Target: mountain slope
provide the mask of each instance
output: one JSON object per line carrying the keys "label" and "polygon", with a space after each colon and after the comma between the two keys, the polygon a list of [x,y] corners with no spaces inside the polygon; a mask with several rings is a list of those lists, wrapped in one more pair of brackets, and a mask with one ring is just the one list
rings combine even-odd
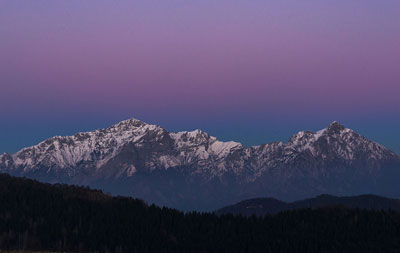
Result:
{"label": "mountain slope", "polygon": [[270,198],[258,198],[245,200],[233,205],[227,206],[216,211],[217,215],[230,214],[249,216],[253,215],[262,216],[269,214],[275,214],[284,211],[310,208],[314,209],[318,208],[335,207],[340,206],[348,208],[354,208],[374,210],[390,210],[400,212],[400,199],[394,199],[386,198],[374,195],[365,195],[346,197],[338,197],[330,195],[321,195],[314,198],[296,201],[289,203]]}
{"label": "mountain slope", "polygon": [[345,195],[371,193],[395,196],[400,192],[395,179],[400,178],[400,159],[395,153],[380,145],[335,122],[319,132],[302,131],[292,136],[287,143],[277,142],[247,148],[236,142],[223,142],[200,130],[185,132],[171,133],[159,126],[147,124],[133,118],[118,123],[108,128],[64,137],[58,136],[46,140],[34,146],[25,148],[14,154],[0,154],[0,171],[14,175],[35,178],[43,181],[90,185],[118,194],[140,197],[150,202],[184,209],[209,210],[240,200],[260,196],[272,196],[286,200],[300,199],[324,193]]}

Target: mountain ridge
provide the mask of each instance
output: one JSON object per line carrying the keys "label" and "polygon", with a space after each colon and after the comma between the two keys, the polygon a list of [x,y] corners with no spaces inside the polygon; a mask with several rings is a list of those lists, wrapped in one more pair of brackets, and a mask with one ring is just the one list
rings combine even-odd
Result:
{"label": "mountain ridge", "polygon": [[185,203],[190,199],[190,206],[203,207],[193,202],[212,202],[208,208],[216,206],[220,197],[221,204],[254,196],[271,194],[286,200],[291,200],[314,195],[318,193],[362,193],[371,188],[379,194],[384,186],[382,177],[391,178],[400,170],[400,158],[393,152],[381,145],[366,138],[334,121],[328,127],[316,132],[308,131],[301,131],[291,136],[287,142],[275,142],[245,148],[240,142],[224,142],[198,129],[193,131],[170,132],[159,126],[145,123],[136,119],[129,119],[117,123],[107,128],[78,133],[72,136],[56,136],[43,141],[36,145],[22,149],[14,154],[0,154],[0,171],[19,176],[25,176],[48,182],[57,182],[90,185],[120,194],[137,196],[158,204],[179,207],[179,202]]}

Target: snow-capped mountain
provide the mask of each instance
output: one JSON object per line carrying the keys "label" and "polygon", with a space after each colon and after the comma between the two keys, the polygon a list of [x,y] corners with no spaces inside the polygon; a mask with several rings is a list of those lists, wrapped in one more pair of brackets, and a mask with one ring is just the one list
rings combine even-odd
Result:
{"label": "snow-capped mountain", "polygon": [[[139,171],[148,172],[155,170],[163,170],[173,167],[190,165],[201,166],[224,162],[224,159],[242,147],[241,143],[231,142],[222,142],[200,130],[189,132],[168,133],[165,129],[155,125],[150,125],[135,119],[130,119],[119,123],[107,128],[64,137],[58,136],[48,139],[34,146],[23,149],[13,155],[7,154],[0,156],[3,168],[23,174],[28,174],[45,169],[48,174],[54,174],[73,178],[83,173],[96,175],[100,173],[105,173],[115,178],[130,177]],[[111,174],[107,171],[111,167],[115,168]]]}
{"label": "snow-capped mountain", "polygon": [[31,177],[45,181],[86,184],[116,193],[140,197],[151,202],[188,209],[204,209],[213,208],[245,198],[260,196],[270,196],[286,199],[301,198],[323,193],[339,194],[366,193],[381,193],[392,194],[399,192],[395,183],[392,188],[391,182],[400,175],[400,159],[396,154],[379,144],[369,140],[335,122],[319,132],[302,131],[292,136],[288,142],[276,142],[247,148],[236,142],[223,142],[200,130],[171,133],[159,126],[147,124],[133,118],[118,123],[108,128],[63,137],[57,136],[46,140],[34,146],[25,148],[14,154],[0,154],[0,171],[15,175]]}

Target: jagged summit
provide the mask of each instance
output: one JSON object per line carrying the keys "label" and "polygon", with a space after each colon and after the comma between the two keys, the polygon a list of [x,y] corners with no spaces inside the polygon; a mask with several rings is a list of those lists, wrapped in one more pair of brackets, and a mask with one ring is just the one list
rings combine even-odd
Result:
{"label": "jagged summit", "polygon": [[315,141],[319,139],[321,137],[339,133],[345,130],[345,131],[350,132],[354,132],[353,130],[346,128],[338,122],[334,121],[328,125],[328,127],[315,132],[309,130],[301,131],[293,135],[289,140],[290,144],[291,143],[295,142],[300,139],[305,139],[309,141]]}
{"label": "jagged summit", "polygon": [[140,128],[142,128],[148,130],[158,130],[162,129],[162,127],[155,125],[149,124],[134,118],[129,118],[131,119],[124,120],[117,123],[105,129],[102,129],[102,131],[134,131]]}
{"label": "jagged summit", "polygon": [[345,127],[338,122],[337,121],[333,121],[328,127],[327,130],[330,132],[334,133],[338,133],[346,129]]}
{"label": "jagged summit", "polygon": [[147,123],[146,123],[140,120],[134,118],[130,118],[116,123],[109,127],[110,128],[128,127],[134,127],[132,128],[139,127],[145,125],[152,125]]}
{"label": "jagged summit", "polygon": [[[168,188],[186,185],[190,188],[178,192],[179,196],[189,194],[192,184],[200,184],[199,193],[190,193],[195,196],[208,192],[206,185],[213,182],[218,189],[224,185],[231,185],[231,189],[215,193],[224,196],[239,196],[241,190],[252,194],[259,193],[261,197],[267,192],[273,192],[283,199],[295,196],[304,197],[310,193],[335,193],[340,188],[342,192],[350,188],[360,178],[371,178],[372,184],[385,174],[387,166],[400,163],[400,158],[394,153],[381,145],[370,140],[343,126],[336,121],[320,131],[301,131],[293,135],[287,143],[278,142],[245,148],[241,143],[232,141],[224,142],[198,129],[192,131],[170,132],[159,126],[146,123],[133,118],[116,123],[108,128],[79,133],[72,136],[58,136],[47,139],[37,145],[23,149],[14,154],[0,154],[0,171],[22,176],[33,177],[54,182],[63,182],[91,184],[103,182],[106,189],[110,182],[122,182],[117,188],[132,189],[143,197],[162,204],[170,203],[157,201],[168,199],[166,191],[179,191]],[[160,173],[167,173],[156,180],[152,177]],[[134,184],[128,180],[140,180]],[[327,179],[335,181],[327,183]],[[341,187],[335,188],[336,183]],[[125,194],[125,191],[117,193]]]}
{"label": "jagged summit", "polygon": [[129,118],[124,120],[122,120],[113,125],[126,124],[135,123],[139,123],[148,124],[138,119],[131,117],[133,118]]}
{"label": "jagged summit", "polygon": [[[335,125],[339,126],[343,126],[340,122],[336,121],[332,121],[329,125],[330,126],[335,126]],[[323,195],[325,195],[324,193]]]}

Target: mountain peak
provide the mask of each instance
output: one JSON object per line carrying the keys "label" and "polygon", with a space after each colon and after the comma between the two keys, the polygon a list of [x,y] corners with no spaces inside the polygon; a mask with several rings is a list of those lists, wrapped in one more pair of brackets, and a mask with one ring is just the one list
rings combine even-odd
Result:
{"label": "mountain peak", "polygon": [[328,127],[328,129],[327,127],[328,131],[338,133],[336,132],[340,132],[344,130],[346,128],[337,121],[333,121]]}
{"label": "mountain peak", "polygon": [[127,133],[136,132],[141,133],[149,131],[164,132],[166,131],[161,127],[157,125],[149,124],[134,118],[124,120],[117,123],[113,125],[106,129],[108,131],[112,132]]}
{"label": "mountain peak", "polygon": [[144,122],[134,118],[129,118],[131,119],[127,119],[119,122],[113,125],[112,127],[115,126],[137,126],[146,125],[148,124]]}
{"label": "mountain peak", "polygon": [[330,123],[329,126],[329,127],[333,126],[337,126],[344,127],[341,123],[337,121],[334,121]]}

